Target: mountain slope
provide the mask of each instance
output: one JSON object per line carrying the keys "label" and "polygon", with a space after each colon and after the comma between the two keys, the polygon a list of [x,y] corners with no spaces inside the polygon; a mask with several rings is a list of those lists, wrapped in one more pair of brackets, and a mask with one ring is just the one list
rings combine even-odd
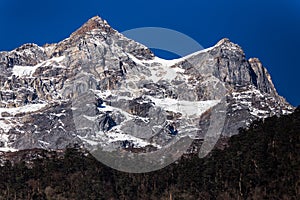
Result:
{"label": "mountain slope", "polygon": [[[181,59],[169,61],[157,58],[147,47],[125,37],[109,26],[106,21],[98,17],[93,17],[66,39],[56,44],[50,44],[40,47],[34,44],[26,44],[10,52],[0,52],[0,115],[0,138],[2,151],[37,148],[58,149],[64,148],[71,143],[79,143],[91,148],[96,144],[100,144],[104,150],[110,151],[118,149],[136,149],[140,151],[155,151],[163,148],[188,136],[193,139],[203,139],[210,128],[216,113],[221,113],[217,105],[223,104],[226,112],[222,117],[224,121],[224,127],[220,130],[224,136],[230,136],[238,133],[239,127],[245,127],[256,119],[271,116],[291,113],[294,108],[278,95],[267,71],[257,59],[246,59],[245,55],[241,48],[227,39],[223,39],[213,47],[193,54]],[[218,134],[214,140],[218,140]]]}

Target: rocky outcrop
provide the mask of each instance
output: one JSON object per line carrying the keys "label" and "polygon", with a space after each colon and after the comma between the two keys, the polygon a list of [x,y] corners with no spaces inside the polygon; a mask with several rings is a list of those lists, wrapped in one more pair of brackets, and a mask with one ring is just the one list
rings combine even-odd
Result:
{"label": "rocky outcrop", "polygon": [[49,58],[47,56],[45,53],[44,49],[35,44],[26,44],[8,53],[6,56],[7,61],[6,64],[7,67],[12,67],[16,65],[25,66],[33,66]]}
{"label": "rocky outcrop", "polygon": [[262,65],[262,64],[258,58],[251,58],[250,57],[249,62],[255,74],[254,83],[260,91],[270,94],[274,96],[278,96],[278,95],[274,86],[272,82],[271,77],[267,70]]}

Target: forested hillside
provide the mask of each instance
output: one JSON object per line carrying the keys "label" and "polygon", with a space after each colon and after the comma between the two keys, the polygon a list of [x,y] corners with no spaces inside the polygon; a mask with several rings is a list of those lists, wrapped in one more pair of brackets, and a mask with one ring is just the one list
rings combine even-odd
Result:
{"label": "forested hillside", "polygon": [[116,171],[100,163],[91,156],[86,154],[82,151],[74,148],[67,149],[63,156],[58,153],[39,150],[39,156],[30,163],[26,161],[26,153],[22,152],[23,161],[12,164],[8,160],[0,170],[0,199],[131,199],[206,199],[300,199],[300,107],[294,113],[286,116],[268,118],[263,121],[255,121],[248,130],[240,130],[240,134],[229,138],[227,147],[223,150],[214,150],[208,157],[201,159],[194,155],[187,155],[177,162],[161,170],[145,174],[130,174]]}

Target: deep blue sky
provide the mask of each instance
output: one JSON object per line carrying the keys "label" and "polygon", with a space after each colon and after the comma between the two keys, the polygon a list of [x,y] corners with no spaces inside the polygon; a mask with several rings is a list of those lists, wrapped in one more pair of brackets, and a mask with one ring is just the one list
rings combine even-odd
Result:
{"label": "deep blue sky", "polygon": [[299,67],[300,39],[300,0],[294,0],[179,0],[152,0],[148,1],[140,0],[120,1],[108,0],[80,0],[0,0],[0,50],[11,50],[25,43],[32,42],[40,44],[57,42],[67,37],[76,29],[93,16],[98,15],[107,20],[111,26],[121,32],[132,28],[152,26],[174,29],[188,35],[196,40],[204,47],[210,47],[222,38],[227,37],[232,41],[242,46],[248,58],[257,56],[267,68],[272,76],[275,85],[280,95],[284,96],[293,105],[300,105],[300,71]]}

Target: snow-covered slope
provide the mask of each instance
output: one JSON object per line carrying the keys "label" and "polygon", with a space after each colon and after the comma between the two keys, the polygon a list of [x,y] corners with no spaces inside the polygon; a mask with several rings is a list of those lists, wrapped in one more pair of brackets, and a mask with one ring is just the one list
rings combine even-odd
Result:
{"label": "snow-covered slope", "polygon": [[270,116],[290,113],[294,110],[283,98],[278,95],[267,72],[258,59],[247,60],[241,48],[227,39],[222,40],[212,47],[177,60],[165,60],[157,57],[146,47],[125,37],[109,26],[107,22],[98,17],[94,17],[76,31],[68,38],[56,44],[50,44],[40,47],[34,44],[26,44],[10,52],[0,52],[0,151],[34,148],[44,148],[57,149],[64,148],[71,143],[78,143],[91,147],[100,144],[105,150],[126,149],[145,151],[155,151],[171,143],[187,136],[194,139],[203,139],[210,126],[209,118],[213,118],[214,111],[222,101],[226,103],[224,122],[223,135],[228,136],[238,133],[238,128],[247,126],[253,120]]}

